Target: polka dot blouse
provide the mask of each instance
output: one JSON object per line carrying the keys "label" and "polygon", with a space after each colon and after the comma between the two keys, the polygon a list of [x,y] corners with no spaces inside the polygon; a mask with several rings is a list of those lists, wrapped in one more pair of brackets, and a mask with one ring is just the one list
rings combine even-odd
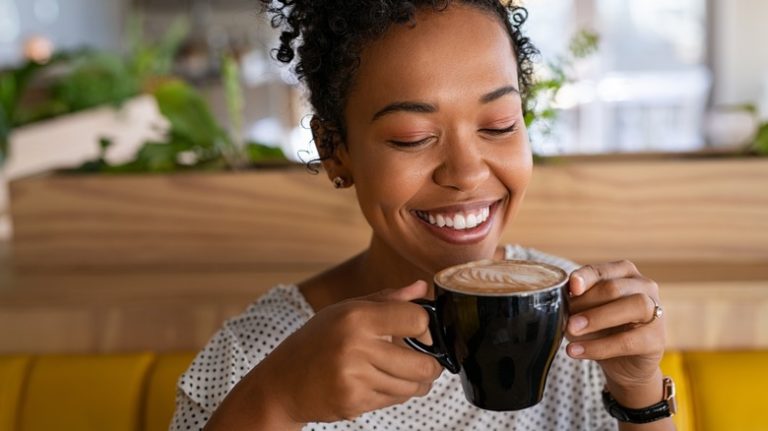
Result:
{"label": "polka dot blouse", "polygon": [[[605,381],[602,372],[595,362],[571,359],[564,352],[565,341],[553,361],[542,402],[531,408],[514,412],[495,412],[478,409],[465,400],[459,376],[446,371],[436,380],[429,394],[420,398],[413,398],[403,404],[367,413],[354,420],[331,423],[309,423],[302,430],[417,430],[421,431],[464,430],[517,430],[521,431],[574,430],[614,430],[618,428],[616,421],[609,417],[602,406],[601,391]],[[176,408],[170,430],[198,430],[203,428],[208,419],[235,384],[289,335],[297,330],[311,318],[314,312],[296,285],[277,285],[240,315],[229,320],[200,353],[178,382]],[[577,268],[574,263],[531,249],[510,245],[506,247],[506,259],[531,259],[557,265],[570,272]]]}

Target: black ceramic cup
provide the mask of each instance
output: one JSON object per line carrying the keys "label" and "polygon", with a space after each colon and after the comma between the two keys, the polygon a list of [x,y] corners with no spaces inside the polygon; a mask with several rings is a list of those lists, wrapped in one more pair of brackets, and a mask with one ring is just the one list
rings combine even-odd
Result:
{"label": "black ceramic cup", "polygon": [[434,279],[435,301],[417,301],[429,312],[432,346],[410,338],[405,340],[412,348],[435,357],[450,372],[459,374],[467,400],[479,408],[497,411],[521,410],[537,404],[542,398],[549,369],[563,338],[567,316],[567,273],[558,267],[533,261],[494,261],[486,260],[450,267],[438,273]]}

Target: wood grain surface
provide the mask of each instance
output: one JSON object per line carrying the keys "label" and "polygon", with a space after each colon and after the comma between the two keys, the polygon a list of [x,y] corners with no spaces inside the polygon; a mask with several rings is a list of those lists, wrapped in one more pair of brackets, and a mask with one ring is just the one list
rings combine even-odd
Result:
{"label": "wood grain surface", "polygon": [[[236,314],[274,284],[299,281],[364,249],[371,232],[358,210],[353,190],[334,191],[324,174],[314,176],[299,168],[244,173],[98,177],[56,176],[30,178],[14,182],[11,187],[15,236],[12,244],[0,245],[0,328],[0,352],[104,352],[146,350],[198,350],[227,317]],[[521,212],[504,234],[504,241],[520,243],[584,263],[628,258],[634,260],[644,274],[660,282],[667,315],[671,349],[768,348],[768,182],[768,159],[720,159],[716,160],[650,160],[611,162],[588,160],[538,165]]]}
{"label": "wood grain surface", "polygon": [[[357,207],[352,190],[334,191],[324,175],[312,175],[299,168],[264,172],[103,177],[59,176],[24,179],[11,185],[15,263],[20,270],[39,271],[79,269],[210,270],[273,270],[337,262],[366,247],[371,232]],[[504,234],[504,241],[528,245],[584,263],[625,258],[644,261],[768,262],[768,159],[621,162],[582,162],[538,166],[520,213]]]}

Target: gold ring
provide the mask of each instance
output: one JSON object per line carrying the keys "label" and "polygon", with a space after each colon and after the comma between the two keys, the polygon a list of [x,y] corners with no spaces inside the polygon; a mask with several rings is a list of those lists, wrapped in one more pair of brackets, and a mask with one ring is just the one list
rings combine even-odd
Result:
{"label": "gold ring", "polygon": [[664,313],[663,307],[652,297],[649,295],[647,296],[650,298],[654,305],[653,312],[652,316],[650,320],[644,323],[645,324],[649,324],[662,317]]}

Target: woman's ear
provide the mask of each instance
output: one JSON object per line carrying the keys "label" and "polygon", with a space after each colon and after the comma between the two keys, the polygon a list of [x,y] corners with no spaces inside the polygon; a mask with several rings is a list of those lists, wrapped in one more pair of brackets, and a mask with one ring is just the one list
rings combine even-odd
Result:
{"label": "woman's ear", "polygon": [[318,152],[322,164],[329,178],[333,183],[336,188],[343,188],[351,186],[354,182],[352,176],[351,171],[348,166],[348,155],[343,141],[338,128],[332,126],[315,115],[311,118],[310,125],[314,142]]}

